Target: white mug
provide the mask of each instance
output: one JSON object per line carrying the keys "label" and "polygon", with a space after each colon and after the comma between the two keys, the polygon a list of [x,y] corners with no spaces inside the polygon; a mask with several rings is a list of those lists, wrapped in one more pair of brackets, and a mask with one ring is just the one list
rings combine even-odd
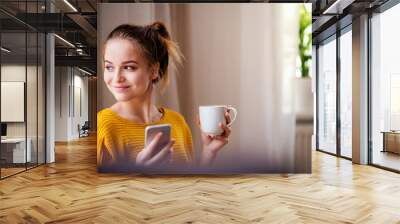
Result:
{"label": "white mug", "polygon": [[[219,123],[223,123],[224,125],[231,126],[235,120],[237,115],[237,111],[234,107],[223,105],[211,105],[209,106],[201,106],[199,107],[199,111],[201,130],[205,133],[213,135],[221,135],[224,131],[219,125]],[[230,123],[226,125],[225,112],[228,110],[232,112],[233,112]]]}

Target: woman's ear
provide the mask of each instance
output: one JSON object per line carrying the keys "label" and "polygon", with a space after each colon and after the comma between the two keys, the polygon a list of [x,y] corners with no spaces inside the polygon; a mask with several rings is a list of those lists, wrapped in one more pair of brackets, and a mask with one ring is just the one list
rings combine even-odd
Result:
{"label": "woman's ear", "polygon": [[159,63],[157,63],[151,66],[151,79],[153,82],[157,80],[159,77]]}

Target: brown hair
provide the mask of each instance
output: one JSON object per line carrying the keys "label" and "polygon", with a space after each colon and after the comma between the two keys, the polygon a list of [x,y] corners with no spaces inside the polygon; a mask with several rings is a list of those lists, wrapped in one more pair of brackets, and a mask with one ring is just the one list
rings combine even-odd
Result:
{"label": "brown hair", "polygon": [[110,39],[119,38],[135,41],[140,45],[142,52],[148,61],[150,66],[158,63],[159,67],[159,71],[158,78],[152,81],[155,83],[161,81],[161,86],[163,90],[167,86],[169,81],[168,70],[168,65],[182,64],[182,55],[176,43],[172,40],[168,31],[164,24],[161,22],[155,22],[146,26],[140,26],[128,24],[118,25],[108,36],[105,43],[107,43]]}

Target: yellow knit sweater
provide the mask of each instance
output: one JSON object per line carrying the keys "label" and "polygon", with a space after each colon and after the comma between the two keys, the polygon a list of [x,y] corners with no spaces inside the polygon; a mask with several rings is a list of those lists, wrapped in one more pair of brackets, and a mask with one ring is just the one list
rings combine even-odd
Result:
{"label": "yellow knit sweater", "polygon": [[193,162],[193,147],[191,131],[184,119],[183,116],[176,112],[162,107],[160,110],[163,114],[162,118],[156,122],[146,124],[142,124],[123,118],[109,108],[99,111],[98,115],[97,146],[97,164],[100,171],[117,170],[134,166],[137,154],[144,148],[145,128],[150,125],[167,124],[171,124],[171,137],[177,140],[173,146],[173,164],[189,164]]}

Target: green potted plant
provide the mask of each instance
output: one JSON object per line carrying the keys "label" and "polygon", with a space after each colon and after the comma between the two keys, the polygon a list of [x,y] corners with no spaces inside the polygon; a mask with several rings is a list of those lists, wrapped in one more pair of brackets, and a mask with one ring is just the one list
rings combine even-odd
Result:
{"label": "green potted plant", "polygon": [[299,42],[298,46],[299,56],[301,64],[301,77],[306,78],[310,76],[309,71],[309,62],[311,59],[311,45],[312,41],[311,24],[311,15],[310,11],[306,8],[305,4],[302,4],[300,8],[300,12],[299,33]]}
{"label": "green potted plant", "polygon": [[310,63],[312,58],[311,53],[312,35],[311,28],[312,18],[311,13],[310,4],[302,4],[300,7],[299,12],[298,45],[298,68],[300,72],[295,82],[296,93],[295,95],[296,109],[296,113],[297,117],[308,119],[313,117],[313,97],[311,89],[312,87],[312,82],[310,76]]}

